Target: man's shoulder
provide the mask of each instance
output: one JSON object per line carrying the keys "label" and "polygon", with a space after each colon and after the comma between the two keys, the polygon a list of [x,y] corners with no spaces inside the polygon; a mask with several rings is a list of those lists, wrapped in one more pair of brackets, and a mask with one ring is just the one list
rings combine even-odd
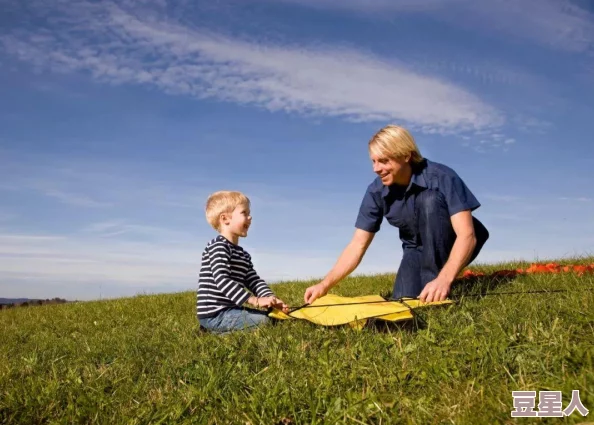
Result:
{"label": "man's shoulder", "polygon": [[367,187],[367,192],[368,192],[374,195],[377,194],[381,194],[384,187],[380,177],[378,175]]}
{"label": "man's shoulder", "polygon": [[429,160],[425,157],[425,163],[423,172],[430,178],[457,178],[458,174],[454,170],[454,169],[442,163],[437,162]]}

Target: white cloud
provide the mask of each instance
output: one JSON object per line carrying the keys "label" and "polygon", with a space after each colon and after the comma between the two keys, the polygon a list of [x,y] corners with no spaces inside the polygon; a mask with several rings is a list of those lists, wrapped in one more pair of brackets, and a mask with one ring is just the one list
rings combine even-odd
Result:
{"label": "white cloud", "polygon": [[[27,296],[37,298],[98,299],[101,286],[103,296],[124,296],[144,292],[162,292],[194,289],[204,244],[215,235],[206,222],[202,211],[206,195],[225,181],[210,181],[197,188],[179,183],[176,176],[157,174],[150,164],[140,163],[88,161],[83,158],[68,159],[43,155],[27,159],[6,155],[0,166],[13,176],[9,187],[3,188],[20,192],[35,189],[40,181],[49,187],[63,188],[92,196],[112,205],[109,209],[81,210],[81,205],[63,201],[59,209],[54,206],[52,217],[34,217],[34,211],[43,211],[49,201],[42,190],[34,191],[30,201],[35,208],[26,215],[33,228],[53,229],[44,233],[20,232],[8,224],[0,229],[0,295],[5,296]],[[292,191],[289,199],[284,189],[242,181],[239,188],[249,194],[253,204],[254,221],[249,238],[241,242],[252,255],[258,271],[268,281],[321,278],[331,267],[350,236],[360,194],[355,201],[349,201],[350,195],[345,194],[338,212],[335,198],[323,200],[316,192]],[[395,270],[398,248],[391,243],[389,247],[376,246],[357,272]],[[332,224],[321,221],[332,210]],[[192,168],[192,179],[200,180]],[[187,174],[182,180],[189,181]]]}
{"label": "white cloud", "polygon": [[330,0],[280,0],[281,2],[292,3],[297,3],[305,6],[326,9],[344,9],[359,13],[362,12],[379,12],[420,11],[425,11],[429,10],[440,9],[447,5],[462,2],[466,0],[344,0],[340,1]]}
{"label": "white cloud", "polygon": [[254,105],[268,110],[319,116],[339,116],[355,121],[399,121],[413,128],[430,133],[448,133],[497,127],[505,121],[502,114],[465,89],[437,78],[417,73],[398,62],[384,60],[365,52],[335,46],[309,47],[273,44],[269,42],[245,41],[190,28],[177,23],[153,20],[134,15],[111,3],[101,3],[107,6],[68,4],[71,9],[51,30],[41,29],[14,33],[0,37],[0,41],[9,53],[41,69],[50,69],[57,72],[88,72],[99,81],[114,84],[134,83],[155,86],[167,93],[189,95],[202,99],[210,98],[242,104]]}
{"label": "white cloud", "polygon": [[[203,246],[198,241],[206,240],[206,235],[202,238],[192,235],[173,243],[162,240],[150,242],[134,242],[127,240],[86,235],[70,236],[52,235],[0,234],[0,287],[4,297],[23,296],[23,285],[13,284],[17,281],[27,284],[27,295],[36,298],[52,298],[57,296],[69,299],[91,299],[98,298],[97,288],[101,285],[112,286],[111,291],[102,295],[123,296],[144,292],[151,292],[155,289],[170,292],[195,289],[200,265],[200,256]],[[272,250],[255,248],[247,243],[241,243],[252,255],[255,267],[259,274],[270,283],[283,280],[321,278],[335,262],[339,252],[292,248]],[[377,244],[355,273],[395,271],[398,265],[397,247],[387,250]]]}
{"label": "white cloud", "polygon": [[45,195],[51,197],[56,198],[66,203],[79,206],[88,207],[106,207],[111,206],[111,204],[103,202],[96,201],[84,195],[69,193],[54,189],[48,189],[43,191]]}
{"label": "white cloud", "polygon": [[310,7],[343,10],[374,18],[389,18],[403,12],[426,13],[458,27],[462,26],[476,30],[507,35],[517,39],[523,39],[556,49],[577,52],[591,51],[594,41],[594,14],[568,0],[494,0],[486,1],[464,0],[426,0],[422,1],[406,0],[348,0],[344,1],[322,0],[281,0],[288,3],[295,3]]}
{"label": "white cloud", "polygon": [[[79,206],[67,202],[59,212],[60,220],[70,223],[62,231],[35,221],[36,228],[54,229],[45,233],[23,232],[8,228],[0,229],[0,293],[4,296],[43,298],[89,299],[132,295],[145,292],[171,292],[195,289],[201,253],[205,243],[215,235],[202,216],[204,196],[196,196],[195,188],[173,184],[143,164],[94,164],[78,159],[68,168],[49,157],[43,157],[42,165],[11,168],[18,180],[14,180],[16,190],[23,175],[59,187],[73,181],[87,188],[87,193],[97,193],[99,198],[114,205],[114,209],[94,209],[81,216]],[[291,193],[290,199],[275,187],[253,185],[249,191],[256,214],[249,238],[240,242],[251,253],[258,273],[269,282],[322,278],[332,267],[354,231],[353,224],[361,194],[341,193],[339,198],[325,199],[318,193]],[[538,255],[564,255],[566,250],[588,247],[592,236],[585,232],[576,237],[567,226],[583,227],[590,216],[578,207],[562,226],[557,223],[558,211],[544,208],[548,215],[542,215],[543,206],[515,195],[485,194],[484,198],[504,203],[480,209],[478,215],[492,232],[489,245],[478,261],[495,261],[508,260],[521,251],[524,258],[532,258],[531,247],[538,246]],[[397,230],[385,223],[354,274],[395,273],[402,258]],[[552,231],[538,222],[532,235],[521,220],[536,220],[553,225]],[[161,195],[175,192],[174,202],[187,207],[169,208],[168,201],[161,203]],[[42,198],[35,201],[35,209],[43,212],[45,203]],[[519,210],[506,202],[521,201],[524,208]],[[211,183],[199,189],[205,193],[216,183]],[[150,210],[155,216],[144,217],[145,210]],[[332,217],[331,225],[326,222],[325,217]],[[531,213],[526,204],[535,205]],[[505,250],[511,243],[514,251]],[[20,163],[12,157],[10,164]],[[558,235],[568,235],[565,240]],[[96,190],[108,187],[108,191]]]}
{"label": "white cloud", "polygon": [[525,222],[531,221],[531,218],[521,214],[505,213],[498,213],[482,212],[481,217],[499,221]]}
{"label": "white cloud", "polygon": [[5,222],[10,221],[16,218],[16,215],[11,213],[1,212],[0,213],[0,222]]}
{"label": "white cloud", "polygon": [[584,197],[561,197],[558,199],[563,200],[580,202],[592,202],[593,200],[592,198]]}
{"label": "white cloud", "polygon": [[[4,296],[26,296],[36,298],[94,299],[103,296],[126,296],[144,292],[169,292],[195,289],[203,245],[216,234],[208,225],[202,213],[206,194],[223,182],[211,180],[197,188],[181,184],[155,172],[149,164],[89,161],[79,157],[69,161],[46,155],[25,160],[12,156],[6,156],[6,171],[14,176],[10,189],[20,191],[32,188],[32,182],[44,181],[47,185],[89,194],[111,204],[114,208],[88,210],[81,214],[80,205],[65,203],[55,213],[69,225],[59,230],[42,219],[36,220],[35,227],[49,229],[46,233],[19,232],[7,226],[0,230],[0,293]],[[322,195],[315,192],[290,189],[290,198],[286,194],[287,187],[280,188],[243,181],[239,189],[249,194],[253,204],[254,220],[249,237],[240,243],[250,252],[259,275],[271,282],[324,277],[352,235],[354,218],[361,194],[342,193],[340,203],[333,197],[322,199]],[[355,273],[396,272],[400,253],[398,244],[393,244],[398,231],[387,227],[377,239]],[[35,210],[42,211],[48,201],[40,190],[32,200]],[[331,212],[332,224],[319,217],[328,217]],[[163,199],[164,194],[175,194],[175,198]],[[168,206],[174,200],[174,209]],[[144,214],[149,209],[152,215]]]}
{"label": "white cloud", "polygon": [[[61,179],[56,175],[50,172],[43,177],[38,172],[37,177],[30,177],[22,178],[18,176],[14,176],[9,184],[0,185],[0,191],[7,191],[18,192],[22,194],[28,192],[55,200],[62,204],[87,208],[102,208],[114,206],[112,202],[96,200],[106,196],[107,193],[119,190],[113,187],[102,187],[99,185],[90,185],[85,187],[84,181],[89,181],[88,177],[81,170],[80,174],[81,180],[73,180]],[[48,180],[52,177],[56,178],[53,180]],[[85,194],[81,194],[84,190]]]}
{"label": "white cloud", "polygon": [[508,203],[517,201],[521,199],[520,197],[511,195],[504,195],[486,193],[486,194],[482,195],[483,198],[491,200],[498,202],[501,202]]}
{"label": "white cloud", "polygon": [[188,233],[160,226],[145,225],[130,223],[125,220],[119,219],[106,221],[92,223],[81,229],[81,233],[90,235],[94,237],[107,238],[119,237],[124,235],[127,237],[139,237],[146,238],[168,243],[174,243],[179,240],[187,240]]}
{"label": "white cloud", "polygon": [[540,134],[542,135],[547,134],[554,125],[553,123],[548,121],[535,118],[524,115],[515,116],[513,120],[519,130],[527,133]]}
{"label": "white cloud", "polygon": [[[38,154],[16,155],[10,152],[5,152],[0,161],[3,174],[11,177],[0,182],[0,190],[39,195],[57,201],[66,206],[100,209],[108,212],[112,209],[133,205],[146,208],[147,205],[180,209],[185,208],[201,208],[206,189],[200,188],[209,180],[200,171],[194,170],[192,176],[186,180],[196,185],[175,183],[176,174],[172,171],[158,181],[152,179],[147,182],[147,177],[155,174],[160,168],[146,162],[118,160],[114,158],[107,161],[72,155],[66,157]],[[42,203],[43,199],[37,198],[37,203]]]}
{"label": "white cloud", "polygon": [[[119,241],[115,243],[98,238],[56,237],[37,237],[33,235],[15,235],[5,234],[0,236],[0,283],[3,288],[3,293],[8,292],[7,296],[18,296],[21,287],[10,283],[16,278],[36,287],[38,293],[34,297],[45,298],[62,297],[82,299],[86,298],[90,285],[105,283],[118,283],[120,294],[126,293],[130,294],[131,290],[146,290],[157,284],[170,284],[173,290],[190,285],[196,274],[195,262],[197,258],[194,247],[179,248],[171,246],[166,247],[160,244],[145,244]],[[78,288],[74,288],[71,294],[55,294],[57,282],[68,284],[77,284]]]}
{"label": "white cloud", "polygon": [[488,2],[477,2],[467,1],[468,14],[473,17],[473,24],[479,26],[485,26],[493,31],[505,33],[513,37],[526,39],[555,49],[578,52],[591,50],[594,39],[594,15],[585,9],[579,7],[568,0],[526,0],[520,1],[497,0]]}

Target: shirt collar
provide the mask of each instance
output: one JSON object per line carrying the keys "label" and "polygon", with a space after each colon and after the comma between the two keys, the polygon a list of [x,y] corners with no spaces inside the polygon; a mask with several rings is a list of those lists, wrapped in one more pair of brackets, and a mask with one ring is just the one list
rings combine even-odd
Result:
{"label": "shirt collar", "polygon": [[[415,186],[426,188],[428,187],[426,180],[423,174],[423,172],[426,168],[428,164],[428,159],[423,159],[421,163],[417,165],[413,166],[413,172],[411,176],[411,179],[406,189],[405,193],[407,193]],[[382,197],[386,197],[390,192],[390,186],[386,186],[384,185],[382,189]]]}

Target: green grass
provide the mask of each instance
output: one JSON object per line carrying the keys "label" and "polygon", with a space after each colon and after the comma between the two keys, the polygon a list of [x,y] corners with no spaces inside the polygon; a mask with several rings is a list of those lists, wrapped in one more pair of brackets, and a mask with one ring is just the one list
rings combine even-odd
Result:
{"label": "green grass", "polygon": [[[192,423],[217,424],[279,424],[514,423],[578,423],[592,420],[594,405],[594,308],[593,275],[564,274],[520,276],[510,281],[478,283],[472,293],[485,289],[491,292],[567,289],[564,293],[466,297],[453,306],[422,309],[420,321],[384,326],[379,321],[359,331],[346,327],[324,328],[305,321],[290,320],[256,331],[217,336],[200,332],[195,316],[195,296],[193,292],[165,295],[145,295],[123,299],[0,310],[0,423],[121,424]],[[585,418],[575,411],[569,418],[511,418],[513,390],[557,390],[563,393],[563,408],[567,405],[573,389],[580,389],[581,400],[591,413]],[[348,278],[333,293],[348,296],[390,293],[393,275]],[[274,284],[276,293],[293,306],[301,305],[306,282]],[[473,269],[487,272],[501,268],[515,268],[526,264],[503,264]],[[567,262],[594,263],[593,257]],[[457,287],[454,294],[462,295],[462,287]]]}

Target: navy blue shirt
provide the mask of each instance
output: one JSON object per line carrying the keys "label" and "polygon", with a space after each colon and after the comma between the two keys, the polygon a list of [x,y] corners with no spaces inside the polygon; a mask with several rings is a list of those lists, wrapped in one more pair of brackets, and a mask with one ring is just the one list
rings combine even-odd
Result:
{"label": "navy blue shirt", "polygon": [[356,222],[355,227],[373,233],[378,232],[384,217],[392,225],[399,229],[403,247],[410,246],[416,246],[417,240],[414,211],[414,195],[426,189],[436,189],[444,195],[450,216],[465,210],[475,210],[481,205],[455,171],[445,165],[425,159],[419,164],[413,165],[413,173],[408,187],[396,185],[384,186],[379,176],[369,185],[362,201]]}

